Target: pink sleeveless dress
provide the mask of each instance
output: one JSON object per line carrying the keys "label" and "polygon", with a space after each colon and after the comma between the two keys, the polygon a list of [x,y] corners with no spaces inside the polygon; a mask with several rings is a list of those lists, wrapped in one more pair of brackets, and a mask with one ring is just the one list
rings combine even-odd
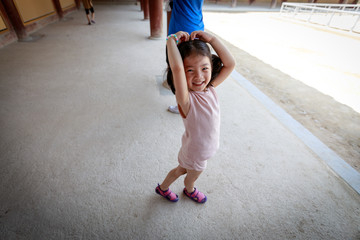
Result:
{"label": "pink sleeveless dress", "polygon": [[[185,128],[185,131],[182,137],[182,145],[178,156],[178,160],[181,167],[192,170],[202,171],[206,168],[207,160],[214,155],[219,147],[220,121],[220,111],[217,96],[214,87],[210,87],[205,91],[198,92],[192,91],[189,92],[190,98],[190,108],[186,118],[182,115]],[[181,110],[180,105],[179,108]]]}

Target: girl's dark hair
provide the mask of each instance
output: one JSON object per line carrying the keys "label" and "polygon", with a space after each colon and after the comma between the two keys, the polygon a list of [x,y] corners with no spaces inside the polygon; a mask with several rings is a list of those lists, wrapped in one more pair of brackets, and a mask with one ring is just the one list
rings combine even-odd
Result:
{"label": "girl's dark hair", "polygon": [[[216,55],[211,53],[209,46],[204,42],[199,40],[189,40],[191,41],[186,41],[179,44],[178,47],[181,56],[183,61],[186,57],[187,57],[194,54],[199,55],[205,56],[209,58],[212,65],[212,69],[211,78],[209,84],[208,83],[207,88],[218,75],[223,65],[221,59]],[[166,50],[166,61],[168,66],[167,71],[167,82],[171,89],[174,94],[175,94],[175,87],[173,81],[173,76],[169,63],[167,49]]]}

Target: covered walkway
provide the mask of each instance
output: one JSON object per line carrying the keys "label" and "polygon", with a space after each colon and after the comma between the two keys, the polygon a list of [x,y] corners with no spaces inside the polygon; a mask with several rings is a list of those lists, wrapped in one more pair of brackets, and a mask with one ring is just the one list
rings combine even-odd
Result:
{"label": "covered walkway", "polygon": [[35,42],[13,43],[0,50],[0,235],[2,239],[295,239],[358,239],[360,235],[360,196],[342,180],[312,151],[280,122],[232,76],[217,89],[222,111],[221,147],[197,183],[197,187],[208,195],[208,203],[199,206],[181,194],[183,187],[182,179],[172,186],[172,190],[180,195],[180,201],[174,205],[155,194],[154,188],[164,177],[169,169],[176,166],[183,126],[181,118],[166,111],[167,105],[176,103],[173,94],[161,86],[165,65],[165,40],[149,40],[149,22],[142,21],[143,15],[135,5],[96,5],[96,25],[87,26],[83,11],[76,12],[37,32],[46,35]]}

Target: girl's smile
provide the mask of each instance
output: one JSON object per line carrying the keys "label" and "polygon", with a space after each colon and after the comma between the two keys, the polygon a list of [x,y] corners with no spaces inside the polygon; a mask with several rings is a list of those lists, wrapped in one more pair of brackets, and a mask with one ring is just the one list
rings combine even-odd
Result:
{"label": "girl's smile", "polygon": [[205,82],[204,80],[203,82],[197,83],[193,82],[193,85],[198,86],[202,86]]}
{"label": "girl's smile", "polygon": [[196,91],[204,91],[210,81],[211,77],[211,63],[209,57],[201,55],[190,55],[184,59],[184,66],[187,82],[187,83],[189,90]]}

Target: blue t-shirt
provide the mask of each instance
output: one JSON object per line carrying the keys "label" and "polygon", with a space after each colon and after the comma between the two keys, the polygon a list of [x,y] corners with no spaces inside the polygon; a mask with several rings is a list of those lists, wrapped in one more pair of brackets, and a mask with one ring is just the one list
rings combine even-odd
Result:
{"label": "blue t-shirt", "polygon": [[174,34],[179,31],[184,31],[190,34],[194,31],[199,30],[204,30],[203,16],[202,13],[203,0],[173,0],[173,5],[169,27],[169,34]]}

